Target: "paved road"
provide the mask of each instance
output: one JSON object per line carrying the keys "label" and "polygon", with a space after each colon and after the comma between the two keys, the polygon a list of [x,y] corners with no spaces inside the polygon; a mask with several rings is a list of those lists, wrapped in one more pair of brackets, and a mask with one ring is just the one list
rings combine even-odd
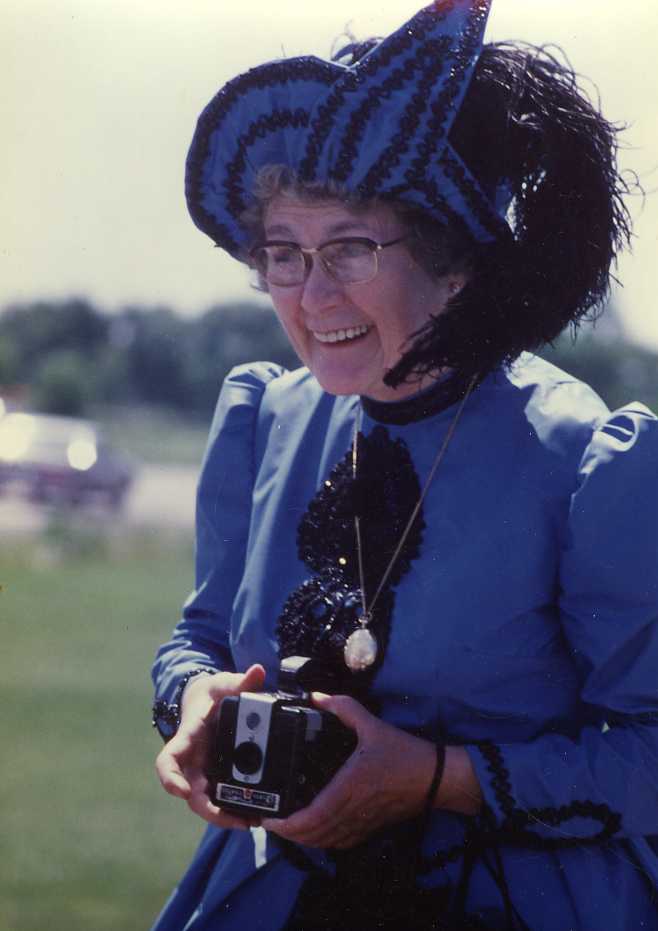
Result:
{"label": "paved road", "polygon": [[[140,527],[171,529],[192,530],[194,521],[194,504],[197,469],[190,467],[158,466],[142,466],[126,498],[123,509],[118,516],[112,515],[112,520],[129,529]],[[31,504],[16,494],[9,493],[0,497],[0,534],[37,534],[45,527],[48,517],[48,509]],[[88,513],[94,519],[102,520],[107,513],[99,507],[91,509]]]}

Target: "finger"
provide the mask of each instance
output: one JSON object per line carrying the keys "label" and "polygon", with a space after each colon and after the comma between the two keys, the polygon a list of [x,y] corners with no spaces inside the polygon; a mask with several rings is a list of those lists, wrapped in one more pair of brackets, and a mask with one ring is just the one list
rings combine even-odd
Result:
{"label": "finger", "polygon": [[157,757],[155,766],[158,777],[165,791],[174,796],[185,799],[189,798],[191,791],[191,787],[176,759],[168,750],[163,750]]}
{"label": "finger", "polygon": [[221,673],[210,678],[208,683],[210,695],[214,701],[218,701],[227,695],[236,695],[243,691],[253,691],[260,690],[264,683],[266,674],[263,666],[259,664],[254,664],[244,673]]}
{"label": "finger", "polygon": [[320,709],[331,713],[337,716],[341,722],[354,731],[360,736],[375,719],[359,702],[349,696],[341,695],[328,695],[318,692],[312,692],[312,699],[315,706]]}
{"label": "finger", "polygon": [[193,793],[187,803],[191,811],[207,822],[221,828],[244,830],[260,825],[259,818],[244,818],[225,811],[215,806],[205,794]]}
{"label": "finger", "polygon": [[377,820],[374,814],[356,808],[356,804],[353,799],[335,818],[325,822],[315,831],[307,835],[307,841],[310,846],[331,847],[353,846],[365,840],[378,826]]}
{"label": "finger", "polygon": [[336,825],[350,821],[350,812],[351,794],[349,780],[341,780],[336,790],[331,792],[324,789],[309,806],[293,814],[286,819],[267,819],[262,822],[266,829],[288,839],[311,846],[322,846],[326,839],[334,836]]}
{"label": "finger", "polygon": [[235,829],[246,829],[260,824],[260,818],[256,816],[244,817],[225,811],[214,804],[208,794],[208,783],[206,777],[201,774],[197,773],[190,778],[191,792],[187,802],[189,809],[206,821],[219,827]]}

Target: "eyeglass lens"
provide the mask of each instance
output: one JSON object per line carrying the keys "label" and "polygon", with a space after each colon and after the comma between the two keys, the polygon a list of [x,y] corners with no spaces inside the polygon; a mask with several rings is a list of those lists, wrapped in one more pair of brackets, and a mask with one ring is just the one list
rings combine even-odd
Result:
{"label": "eyeglass lens", "polygon": [[[338,281],[345,284],[365,282],[372,279],[377,273],[376,244],[364,241],[345,240],[329,243],[319,248],[318,255],[327,271]],[[269,283],[282,286],[302,284],[306,276],[306,259],[300,247],[292,244],[275,244],[261,247],[255,251],[254,257],[258,270]]]}

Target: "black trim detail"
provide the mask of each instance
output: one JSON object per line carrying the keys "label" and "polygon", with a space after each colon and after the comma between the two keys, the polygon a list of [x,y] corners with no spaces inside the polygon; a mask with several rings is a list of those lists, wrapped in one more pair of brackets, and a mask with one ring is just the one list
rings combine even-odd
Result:
{"label": "black trim detail", "polygon": [[269,134],[288,128],[298,129],[308,127],[309,112],[300,108],[293,110],[275,110],[270,113],[263,115],[250,124],[248,131],[238,138],[238,152],[234,159],[228,164],[224,186],[227,192],[227,206],[233,217],[238,221],[247,206],[243,198],[243,190],[241,179],[246,166],[248,149],[257,142]]}
{"label": "black trim detail", "polygon": [[[305,154],[300,165],[299,174],[301,181],[312,181],[316,179],[317,165],[320,154],[331,131],[335,115],[343,103],[346,94],[358,87],[362,74],[372,78],[379,69],[387,67],[395,58],[411,48],[414,41],[422,42],[435,23],[437,14],[445,16],[443,10],[432,11],[425,9],[420,11],[407,23],[405,29],[392,36],[366,56],[349,72],[341,76],[339,84],[329,95],[324,103],[318,109],[308,140]],[[453,9],[454,3],[446,2],[443,6],[447,13]]]}
{"label": "black trim detail", "polygon": [[264,89],[278,85],[300,81],[316,81],[330,87],[341,74],[336,65],[316,59],[301,58],[288,61],[270,63],[253,69],[232,80],[220,90],[204,110],[199,118],[194,138],[187,159],[185,191],[189,208],[195,223],[218,243],[230,246],[234,252],[239,248],[226,227],[202,206],[203,170],[210,153],[211,140],[214,133],[219,130],[229,112],[239,98],[253,88]]}
{"label": "black trim detail", "polygon": [[180,725],[181,700],[185,688],[191,679],[201,674],[215,675],[219,670],[209,667],[200,667],[183,676],[177,685],[174,697],[174,701],[170,703],[162,699],[155,700],[152,710],[152,725],[158,732],[162,738],[166,742],[174,736]]}
{"label": "black trim detail", "polygon": [[[369,170],[361,186],[364,196],[373,196],[391,172],[392,168],[398,164],[402,155],[407,151],[417,131],[421,115],[426,108],[426,103],[433,84],[439,79],[447,63],[446,57],[450,52],[451,40],[448,36],[428,42],[419,52],[419,57],[428,56],[433,63],[432,67],[425,67],[425,72],[417,84],[417,89],[400,120],[398,132],[393,136],[391,143],[377,161]],[[432,149],[437,148],[435,139]]]}
{"label": "black trim detail", "polygon": [[425,522],[420,512],[376,604],[370,627],[377,639],[379,648],[376,663],[363,673],[351,673],[343,661],[344,642],[357,627],[362,611],[354,519],[359,514],[364,545],[364,578],[368,605],[380,583],[420,495],[420,483],[405,443],[401,440],[392,440],[384,427],[376,426],[368,436],[359,435],[357,481],[352,478],[352,453],[351,448],[322,484],[299,524],[297,538],[299,557],[314,574],[291,593],[276,624],[281,657],[301,655],[319,659],[334,671],[346,691],[365,700],[370,683],[384,658],[388,643],[395,596],[394,589],[419,553]]}
{"label": "black trim detail", "polygon": [[447,147],[441,159],[441,164],[446,177],[455,184],[465,201],[470,211],[484,230],[497,238],[510,234],[511,230],[505,220],[492,209],[490,201],[483,193],[474,180]]}
{"label": "black trim detail", "polygon": [[180,723],[180,709],[178,704],[173,703],[171,704],[162,699],[158,699],[154,704],[152,710],[152,725],[158,732],[165,742],[169,740],[176,732]]}
{"label": "black trim detail", "polygon": [[417,178],[425,174],[427,163],[436,150],[436,140],[444,138],[447,130],[446,124],[453,121],[457,111],[455,100],[462,90],[465,74],[474,64],[474,55],[480,40],[480,20],[487,12],[488,0],[478,0],[470,10],[468,21],[456,45],[449,55],[449,61],[453,63],[450,69],[450,77],[431,106],[432,116],[429,121],[424,137],[417,147],[417,156],[412,164],[412,172]]}
{"label": "black trim detail", "polygon": [[412,397],[399,401],[384,402],[363,396],[361,402],[363,409],[372,419],[384,424],[393,425],[404,425],[420,421],[434,416],[458,402],[464,395],[467,389],[468,381],[452,377],[440,381],[429,388]]}
{"label": "black trim detail", "polygon": [[[438,851],[429,857],[422,858],[418,875],[427,874],[436,868],[441,869],[465,856],[472,860],[483,855],[488,850],[495,850],[505,845],[542,851],[549,851],[575,847],[599,845],[611,839],[621,828],[622,816],[604,804],[597,804],[589,800],[575,800],[569,804],[557,807],[531,808],[526,810],[518,808],[513,797],[509,771],[505,766],[502,750],[495,744],[489,741],[476,744],[486,761],[498,803],[505,817],[501,824],[496,826],[493,812],[485,804],[480,822],[467,832],[464,843],[456,845],[444,851]],[[580,836],[548,838],[539,835],[531,829],[539,825],[557,828],[575,817],[581,817],[597,822],[601,825],[600,830],[587,837]]]}
{"label": "black trim detail", "polygon": [[[575,800],[568,805],[557,807],[532,808],[526,810],[517,808],[511,791],[510,775],[505,765],[502,752],[498,746],[490,742],[483,742],[477,746],[487,762],[487,768],[492,775],[492,783],[499,804],[506,817],[502,824],[493,833],[497,843],[504,842],[540,849],[552,849],[603,843],[620,830],[622,818],[605,804],[597,804],[589,800]],[[529,829],[539,824],[556,828],[575,817],[588,818],[601,824],[601,830],[589,837],[563,837],[554,839],[541,837]]]}

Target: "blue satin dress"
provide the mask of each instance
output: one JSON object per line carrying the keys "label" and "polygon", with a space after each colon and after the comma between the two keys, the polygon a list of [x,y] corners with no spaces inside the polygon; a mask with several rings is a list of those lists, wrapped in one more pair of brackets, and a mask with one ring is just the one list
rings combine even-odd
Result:
{"label": "blue satin dress", "polygon": [[[395,588],[385,655],[371,686],[382,717],[393,725],[466,746],[481,784],[489,831],[516,916],[534,931],[658,929],[658,665],[658,421],[638,402],[611,414],[590,388],[536,357],[525,356],[510,369],[493,373],[473,392],[423,505],[424,529],[417,554]],[[197,585],[169,642],[161,647],[154,668],[156,711],[165,732],[181,681],[196,668],[243,670],[255,661],[265,665],[273,689],[278,662],[277,623],[288,597],[313,574],[298,552],[297,529],[310,503],[351,445],[359,398],[327,396],[305,369],[289,373],[264,362],[238,368],[226,379],[216,410],[199,486],[197,520]],[[234,833],[209,827],[188,870],[154,926],[154,931],[284,928],[307,875],[262,829]],[[493,928],[508,928],[508,915],[488,851],[469,856],[467,885],[463,865],[473,839],[473,819],[436,810],[422,842],[423,886],[462,890],[464,909]],[[382,425],[372,404],[363,414],[363,437],[384,430],[391,441],[401,440],[423,485],[456,406]],[[332,867],[322,851],[307,852],[318,868]]]}

